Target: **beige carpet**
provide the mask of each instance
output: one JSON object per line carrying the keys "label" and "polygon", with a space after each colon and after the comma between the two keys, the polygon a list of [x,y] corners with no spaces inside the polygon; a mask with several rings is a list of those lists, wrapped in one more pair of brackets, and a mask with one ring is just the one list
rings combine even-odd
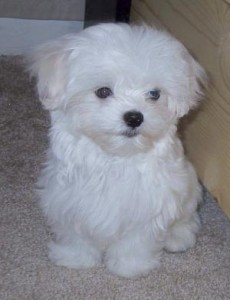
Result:
{"label": "beige carpet", "polygon": [[38,208],[33,190],[47,144],[47,131],[49,124],[47,114],[42,110],[34,92],[34,85],[30,83],[19,58],[0,57],[0,64],[0,224],[0,300],[7,300],[59,300],[63,299],[70,300],[74,299],[101,300],[105,299],[126,300],[156,300],[205,299],[209,300],[230,299],[230,223],[207,192],[204,192],[204,204],[200,210],[203,226],[195,248],[185,253],[177,254],[164,254],[162,258],[162,267],[158,270],[153,270],[147,277],[134,280],[123,279],[111,274],[103,267],[86,270],[72,270],[52,265],[47,258],[46,244],[49,239],[49,235],[42,216]]}

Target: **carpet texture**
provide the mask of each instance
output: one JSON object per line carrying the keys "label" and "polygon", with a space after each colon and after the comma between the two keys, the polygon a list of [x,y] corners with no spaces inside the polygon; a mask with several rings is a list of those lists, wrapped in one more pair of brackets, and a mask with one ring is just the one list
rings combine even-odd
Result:
{"label": "carpet texture", "polygon": [[200,211],[203,225],[195,247],[185,253],[173,254],[163,253],[161,269],[154,270],[146,277],[133,280],[120,278],[109,273],[103,266],[86,270],[73,270],[53,265],[48,261],[46,243],[51,238],[42,215],[37,205],[37,201],[33,189],[48,144],[47,133],[49,125],[49,119],[47,113],[43,111],[35,93],[34,82],[30,82],[27,74],[19,57],[0,57],[0,64],[0,225],[0,300],[7,300],[59,300],[63,299],[70,300],[74,299],[101,300],[107,299],[124,300],[156,300],[205,299],[209,300],[230,299],[230,225],[228,220],[208,193],[204,190],[204,202]]}

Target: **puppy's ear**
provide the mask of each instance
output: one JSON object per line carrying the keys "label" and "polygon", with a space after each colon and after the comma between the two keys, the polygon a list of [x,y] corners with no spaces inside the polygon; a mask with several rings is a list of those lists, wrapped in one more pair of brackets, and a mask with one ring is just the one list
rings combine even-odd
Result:
{"label": "puppy's ear", "polygon": [[187,103],[184,107],[184,111],[182,111],[182,116],[188,113],[190,109],[196,108],[199,105],[200,101],[204,95],[204,92],[207,87],[208,83],[208,78],[206,73],[199,63],[189,54],[187,50],[186,49],[185,58],[185,59],[188,65],[187,80],[187,97],[185,91],[185,96],[184,96],[187,101]]}
{"label": "puppy's ear", "polygon": [[182,63],[181,64],[183,67],[181,74],[183,75],[178,81],[177,88],[174,88],[174,93],[171,95],[173,99],[169,103],[169,108],[176,114],[177,118],[180,118],[188,113],[192,109],[196,108],[200,102],[204,94],[204,90],[205,90],[208,84],[208,78],[205,71],[199,64],[190,54],[187,50],[183,47],[181,54]]}
{"label": "puppy's ear", "polygon": [[193,86],[194,91],[195,91],[198,96],[198,97],[203,95],[203,90],[207,88],[208,84],[208,77],[205,71],[197,61],[189,54],[188,55],[188,62],[190,65],[191,79],[191,83]]}
{"label": "puppy's ear", "polygon": [[51,110],[57,109],[63,102],[64,100],[66,84],[66,71],[67,73],[66,58],[67,54],[60,42],[61,41],[54,41],[41,46],[32,53],[28,59],[29,63],[29,68],[31,75],[37,77],[37,87],[40,100],[46,109]]}

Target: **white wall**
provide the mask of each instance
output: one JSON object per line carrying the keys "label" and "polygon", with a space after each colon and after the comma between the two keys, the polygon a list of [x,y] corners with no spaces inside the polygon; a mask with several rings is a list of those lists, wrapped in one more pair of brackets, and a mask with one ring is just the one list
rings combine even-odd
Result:
{"label": "white wall", "polygon": [[60,36],[68,33],[77,32],[83,29],[83,21],[67,21],[45,20],[18,19],[10,18],[0,18],[0,54],[9,55],[19,55],[23,54],[28,51],[32,48],[44,42],[49,40],[54,39]]}

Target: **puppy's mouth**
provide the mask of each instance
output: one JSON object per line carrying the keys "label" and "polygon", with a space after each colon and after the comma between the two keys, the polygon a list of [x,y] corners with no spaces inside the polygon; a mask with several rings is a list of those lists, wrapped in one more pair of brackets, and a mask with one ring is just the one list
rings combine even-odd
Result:
{"label": "puppy's mouth", "polygon": [[126,131],[122,132],[122,135],[127,137],[130,138],[137,136],[139,134],[138,130],[134,128],[135,129],[127,129]]}

